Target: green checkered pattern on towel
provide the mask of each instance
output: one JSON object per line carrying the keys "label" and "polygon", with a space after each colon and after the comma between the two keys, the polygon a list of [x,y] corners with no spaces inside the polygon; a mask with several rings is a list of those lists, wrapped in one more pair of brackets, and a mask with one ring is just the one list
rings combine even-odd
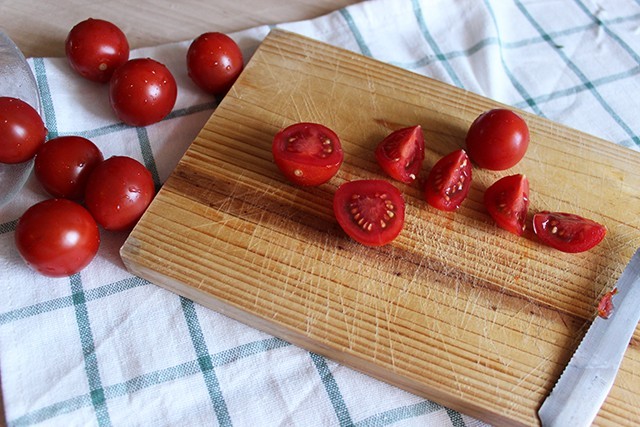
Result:
{"label": "green checkered pattern on towel", "polygon": [[[370,378],[338,364],[232,320],[127,273],[117,255],[126,235],[105,232],[99,255],[86,270],[67,279],[48,279],[31,272],[20,259],[13,243],[16,220],[28,206],[46,197],[33,178],[14,203],[0,210],[0,375],[9,426],[40,425],[151,425],[155,426],[200,425],[243,426],[247,425],[436,426],[483,426],[479,421]],[[315,20],[281,24],[276,27],[298,32],[469,90],[636,150],[640,150],[640,84],[638,78],[640,71],[640,1],[616,0],[597,5],[585,0],[526,1],[522,0],[374,0],[351,6]],[[200,93],[187,77],[183,62],[189,41],[133,51],[132,56],[151,56],[168,65],[178,79],[180,96],[173,112],[160,123],[136,129],[117,122],[109,109],[105,88],[82,81],[71,74],[63,58],[35,58],[30,60],[42,96],[44,117],[51,136],[81,135],[94,141],[107,157],[117,154],[133,156],[145,164],[160,187],[219,101]],[[248,58],[271,28],[264,26],[233,34]]]}

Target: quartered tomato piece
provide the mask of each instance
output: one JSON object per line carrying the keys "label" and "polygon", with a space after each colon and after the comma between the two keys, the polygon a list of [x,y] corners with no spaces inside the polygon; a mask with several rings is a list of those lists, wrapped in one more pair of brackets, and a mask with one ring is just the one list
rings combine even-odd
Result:
{"label": "quartered tomato piece", "polygon": [[525,228],[525,224],[529,203],[529,182],[525,175],[517,174],[515,175],[507,176],[500,179],[490,186],[485,192],[484,199],[484,203],[489,213],[500,227],[517,235],[522,235]]}
{"label": "quartered tomato piece", "polygon": [[376,148],[375,155],[378,163],[383,170],[392,178],[405,183],[410,183],[415,180],[421,168],[425,155],[424,137],[421,126],[417,125],[416,126],[404,128],[393,132],[383,139]]}
{"label": "quartered tomato piece", "polygon": [[405,202],[399,190],[387,181],[379,180],[359,180],[344,183],[336,190],[333,203],[334,213],[339,224],[348,235],[355,240],[365,245],[372,246],[382,246],[392,241],[400,232],[404,226]]}
{"label": "quartered tomato piece", "polygon": [[432,206],[443,211],[454,211],[459,208],[462,202],[466,197],[471,186],[472,172],[471,164],[465,150],[459,149],[441,158],[433,167],[426,181],[424,189],[425,200]]}
{"label": "quartered tomato piece", "polygon": [[596,222],[574,214],[558,212],[551,212],[543,211],[534,215],[533,222],[534,231],[542,243],[564,252],[575,253],[586,251],[592,248],[601,242],[604,238],[606,234],[606,227]]}
{"label": "quartered tomato piece", "polygon": [[343,161],[344,156],[339,138],[332,130],[320,124],[303,122],[288,126],[276,134],[273,140],[272,151],[275,163],[287,179],[296,184],[303,186],[316,186],[326,182],[336,174]]}

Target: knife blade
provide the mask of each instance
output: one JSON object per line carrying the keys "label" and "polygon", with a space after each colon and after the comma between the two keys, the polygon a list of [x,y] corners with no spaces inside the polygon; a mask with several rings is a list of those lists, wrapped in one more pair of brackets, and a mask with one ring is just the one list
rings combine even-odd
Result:
{"label": "knife blade", "polygon": [[[20,99],[32,106],[42,115],[40,98],[36,80],[23,54],[11,39],[0,28],[0,96],[7,96]],[[0,180],[3,184],[0,188],[0,208],[10,202],[23,186],[27,180],[33,168],[33,159],[19,164],[0,164]]]}
{"label": "knife blade", "polygon": [[616,285],[617,292],[612,298],[614,310],[609,318],[596,317],[551,392],[546,398],[538,412],[543,427],[590,426],[611,389],[629,343],[640,319],[640,249],[638,249],[625,268]]}

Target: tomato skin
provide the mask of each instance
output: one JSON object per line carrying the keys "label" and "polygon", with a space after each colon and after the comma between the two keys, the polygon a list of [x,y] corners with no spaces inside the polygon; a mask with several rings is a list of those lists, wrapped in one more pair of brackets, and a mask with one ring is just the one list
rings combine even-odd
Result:
{"label": "tomato skin", "polygon": [[102,83],[108,82],[114,71],[128,60],[130,51],[128,41],[124,33],[114,24],[105,20],[89,18],[75,25],[69,33],[65,41],[65,54],[71,68],[84,78],[95,82]]}
{"label": "tomato skin", "polygon": [[24,162],[33,158],[38,150],[45,141],[47,130],[42,119],[36,110],[27,103],[19,99],[11,97],[0,97],[0,163],[15,164]]}
{"label": "tomato skin", "polygon": [[114,156],[97,165],[88,179],[85,191],[85,204],[98,223],[106,230],[117,231],[129,230],[135,225],[151,202],[155,194],[155,187],[151,173],[139,162],[132,158],[124,156]]}
{"label": "tomato skin", "polygon": [[78,200],[83,198],[87,180],[94,167],[103,161],[103,156],[99,148],[91,141],[85,138],[77,136],[64,136],[50,140],[41,147],[35,158],[34,171],[36,177],[46,191],[54,197]]}
{"label": "tomato skin", "polygon": [[187,68],[189,77],[204,91],[217,95],[223,95],[228,91],[244,68],[244,62],[241,50],[233,39],[220,32],[209,32],[200,35],[191,44],[187,53]]}
{"label": "tomato skin", "polygon": [[535,214],[533,218],[533,226],[534,232],[541,242],[560,251],[570,253],[577,253],[586,251],[598,245],[604,238],[607,232],[606,227],[596,222],[571,213],[542,211]]}
{"label": "tomato skin", "polygon": [[394,179],[404,183],[412,183],[416,178],[421,168],[425,155],[425,146],[423,133],[420,125],[409,127],[397,130],[391,133],[380,142],[375,151],[376,160],[385,173]]}
{"label": "tomato skin", "polygon": [[474,120],[469,129],[466,136],[466,146],[469,157],[480,167],[491,170],[505,170],[515,165],[524,157],[529,144],[530,136],[527,124],[517,113],[507,109],[493,109],[483,113]]}
{"label": "tomato skin", "polygon": [[405,202],[399,190],[389,182],[382,180],[358,180],[344,183],[335,192],[333,203],[334,214],[341,228],[352,238],[363,245],[372,246],[381,246],[389,243],[396,238],[403,228],[405,213]]}
{"label": "tomato skin", "polygon": [[293,183],[302,186],[315,186],[325,183],[335,175],[343,162],[344,156],[340,140],[336,133],[321,124],[305,122],[300,122],[288,126],[277,133],[274,137],[272,145],[272,152],[275,163],[286,178]]}
{"label": "tomato skin", "polygon": [[100,242],[99,228],[90,213],[80,205],[67,199],[49,199],[31,206],[19,219],[16,227],[15,236],[16,247],[24,261],[33,269],[46,276],[53,277],[63,277],[72,275],[78,272],[88,265],[97,253]]}
{"label": "tomato skin", "polygon": [[440,210],[447,211],[454,211],[458,209],[468,194],[471,187],[472,173],[471,163],[466,153],[463,149],[459,149],[441,158],[433,167],[425,183],[424,190],[425,199],[428,204]]}
{"label": "tomato skin", "polygon": [[177,84],[169,69],[164,65],[150,58],[139,58],[130,60],[115,70],[110,81],[109,88],[110,103],[117,117],[126,124],[134,126],[146,126],[158,122],[168,115],[174,107],[177,96]]}
{"label": "tomato skin", "polygon": [[484,198],[484,203],[489,213],[499,226],[504,229],[519,236],[523,234],[527,217],[527,213],[529,204],[529,182],[525,175],[517,174],[504,177],[496,181],[485,191]]}

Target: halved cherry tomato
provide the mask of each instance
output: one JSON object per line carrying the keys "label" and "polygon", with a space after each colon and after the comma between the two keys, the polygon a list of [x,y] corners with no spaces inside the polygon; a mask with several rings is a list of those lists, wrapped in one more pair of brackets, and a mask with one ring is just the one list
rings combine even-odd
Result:
{"label": "halved cherry tomato", "polygon": [[301,122],[289,126],[283,129],[275,135],[272,145],[273,158],[277,166],[288,180],[302,186],[316,186],[326,182],[336,174],[342,163],[344,156],[339,138],[331,129],[316,123]]}
{"label": "halved cherry tomato", "polygon": [[426,181],[424,189],[425,197],[426,201],[432,206],[443,211],[454,211],[459,208],[462,202],[466,197],[471,187],[472,169],[470,161],[466,153],[463,149],[459,149],[441,158],[433,167]]}
{"label": "halved cherry tomato", "polygon": [[189,77],[202,89],[212,94],[221,95],[225,94],[233,84],[243,69],[244,63],[241,50],[233,39],[221,32],[209,32],[201,35],[192,42],[187,53],[187,68]]}
{"label": "halved cherry tomato", "polygon": [[47,131],[42,119],[36,110],[29,104],[17,98],[9,97],[0,97],[0,163],[14,164],[24,162],[34,157],[36,153],[45,141]]}
{"label": "halved cherry tomato", "polygon": [[175,79],[170,71],[164,64],[149,58],[136,58],[128,61],[115,70],[109,84],[109,91],[110,103],[117,117],[125,123],[134,126],[145,126],[158,122],[170,113],[174,106],[177,98],[177,85]]}
{"label": "halved cherry tomato", "polygon": [[545,211],[534,214],[533,223],[534,232],[543,243],[564,252],[575,253],[586,251],[592,248],[601,242],[604,238],[606,234],[606,227],[596,222],[574,214],[559,212],[550,212]]}
{"label": "halved cherry tomato", "polygon": [[394,131],[382,140],[378,145],[375,151],[375,155],[378,163],[385,172],[392,178],[405,183],[410,183],[415,180],[421,168],[425,155],[424,151],[425,149],[424,138],[421,126],[417,125]]}
{"label": "halved cherry tomato", "polygon": [[96,166],[90,176],[86,185],[85,204],[98,223],[106,230],[118,231],[129,230],[135,225],[147,208],[155,195],[155,188],[152,176],[148,169],[135,159],[124,156],[113,156]]}
{"label": "halved cherry tomato", "polygon": [[529,182],[526,176],[519,174],[504,177],[495,182],[485,191],[484,200],[485,205],[489,213],[500,227],[519,236],[524,232],[529,202]]}
{"label": "halved cherry tomato", "polygon": [[41,147],[36,156],[34,166],[34,172],[36,177],[46,191],[55,197],[79,200],[83,198],[87,180],[93,169],[104,160],[100,150],[91,140],[78,136],[62,136],[48,141]]}
{"label": "halved cherry tomato", "polygon": [[100,242],[99,228],[92,216],[86,209],[77,203],[66,199],[50,199],[33,205],[22,215],[17,224],[15,234],[16,247],[24,260],[30,267],[44,275],[52,277],[63,277],[77,273],[90,263],[97,253]]}
{"label": "halved cherry tomato", "polygon": [[333,203],[334,214],[341,228],[352,238],[360,243],[370,246],[381,246],[393,241],[403,228],[405,212],[405,202],[399,190],[387,181],[379,180],[360,180],[343,183],[335,192]]}
{"label": "halved cherry tomato", "polygon": [[71,68],[86,79],[101,83],[108,82],[114,71],[128,60],[130,51],[128,41],[124,33],[115,24],[104,20],[90,18],[75,25],[68,34],[65,43],[65,53]]}
{"label": "halved cherry tomato", "polygon": [[468,155],[479,167],[494,170],[502,170],[510,168],[519,162],[524,156],[528,147],[530,136],[527,124],[517,113],[507,109],[494,109],[485,112],[476,118],[469,128],[466,138],[466,144]]}

